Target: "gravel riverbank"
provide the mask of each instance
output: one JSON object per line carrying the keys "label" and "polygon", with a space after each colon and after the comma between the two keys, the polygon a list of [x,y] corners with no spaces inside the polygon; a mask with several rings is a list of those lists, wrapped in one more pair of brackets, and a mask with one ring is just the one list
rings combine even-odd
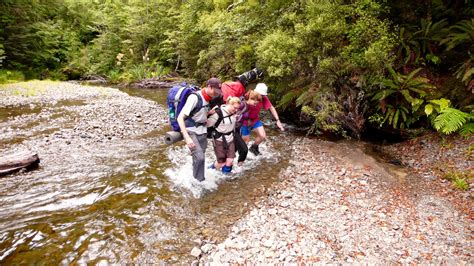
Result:
{"label": "gravel riverbank", "polygon": [[[262,198],[253,210],[234,225],[227,239],[219,243],[208,243],[199,250],[195,247],[193,255],[201,255],[200,262],[213,264],[230,263],[315,263],[445,263],[450,265],[473,263],[473,229],[472,200],[467,192],[461,193],[442,183],[435,177],[426,178],[419,174],[412,174],[410,170],[394,166],[379,167],[363,152],[361,147],[347,146],[319,140],[302,139],[293,144],[290,165],[280,176],[281,181],[269,190],[268,197]],[[465,167],[472,167],[472,160],[460,163]],[[391,148],[404,153],[400,145]],[[408,155],[404,160],[413,160]]]}
{"label": "gravel riverbank", "polygon": [[75,174],[82,173],[87,175],[88,169],[92,172],[122,171],[126,165],[138,163],[135,158],[142,152],[161,145],[161,137],[158,133],[153,137],[143,137],[159,129],[167,123],[167,114],[165,109],[155,102],[141,98],[133,97],[116,89],[104,87],[85,86],[74,83],[42,81],[34,81],[4,85],[0,89],[0,105],[3,113],[0,122],[0,147],[3,153],[13,153],[24,150],[29,150],[38,153],[45,177],[54,173]]}

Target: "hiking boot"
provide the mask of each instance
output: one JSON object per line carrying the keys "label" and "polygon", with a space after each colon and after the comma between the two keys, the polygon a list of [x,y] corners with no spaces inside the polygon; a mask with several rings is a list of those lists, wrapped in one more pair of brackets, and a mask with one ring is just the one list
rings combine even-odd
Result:
{"label": "hiking boot", "polygon": [[250,148],[249,149],[250,153],[251,152],[256,156],[260,155],[258,144],[254,144],[256,143],[252,144]]}
{"label": "hiking boot", "polygon": [[215,166],[215,164],[213,163],[211,164],[206,168],[211,169],[216,169]]}

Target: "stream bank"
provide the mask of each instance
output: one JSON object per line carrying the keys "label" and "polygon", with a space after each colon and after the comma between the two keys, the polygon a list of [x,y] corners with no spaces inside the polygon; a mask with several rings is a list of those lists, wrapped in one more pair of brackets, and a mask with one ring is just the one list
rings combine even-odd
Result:
{"label": "stream bank", "polygon": [[[428,178],[396,166],[378,163],[364,152],[367,148],[361,143],[330,142],[321,140],[301,138],[294,143],[289,167],[280,175],[279,180],[268,192],[268,196],[262,198],[254,209],[232,227],[231,232],[225,240],[206,247],[199,262],[212,264],[233,263],[343,263],[382,264],[393,263],[412,264],[429,263],[455,265],[473,263],[472,237],[473,223],[472,200],[468,192],[460,193],[447,186],[442,187],[436,177]],[[471,160],[461,165],[472,168],[473,164]],[[391,148],[399,148],[402,144]]]}

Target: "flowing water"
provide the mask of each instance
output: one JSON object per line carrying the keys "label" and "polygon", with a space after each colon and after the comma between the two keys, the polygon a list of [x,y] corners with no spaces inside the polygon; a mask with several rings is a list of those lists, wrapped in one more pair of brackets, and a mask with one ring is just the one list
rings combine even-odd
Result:
{"label": "flowing water", "polygon": [[[206,170],[206,182],[198,183],[192,178],[191,157],[183,142],[170,146],[158,141],[166,131],[167,127],[149,133],[137,139],[113,145],[98,144],[97,149],[70,150],[70,156],[58,156],[68,151],[50,154],[50,159],[42,160],[42,164],[49,165],[31,172],[14,174],[0,179],[0,265],[21,264],[120,263],[135,262],[140,264],[166,262],[190,263],[193,259],[189,253],[199,240],[220,241],[226,236],[231,225],[251,208],[257,197],[265,194],[265,189],[277,180],[280,171],[285,168],[291,155],[288,149],[295,137],[290,134],[278,132],[267,126],[269,139],[261,148],[263,155],[256,157],[250,154],[244,167],[235,167],[233,175],[227,176],[212,170]],[[0,143],[0,148],[19,143],[31,137],[38,137],[29,133],[29,129],[42,126],[37,134],[60,134],[61,127],[38,117],[36,122],[9,129],[23,134],[13,134],[7,143]],[[13,108],[0,108],[0,123],[11,120],[20,115],[39,115],[43,107],[30,105]],[[165,104],[166,91],[138,89],[124,90],[128,94],[156,101]],[[47,107],[58,112],[51,116],[63,116],[68,121],[61,125],[73,126],[75,114],[56,110],[68,106],[80,106],[87,103],[80,101],[66,101]],[[212,144],[208,143],[207,162],[213,159]],[[48,167],[55,164],[69,166],[65,168]]]}

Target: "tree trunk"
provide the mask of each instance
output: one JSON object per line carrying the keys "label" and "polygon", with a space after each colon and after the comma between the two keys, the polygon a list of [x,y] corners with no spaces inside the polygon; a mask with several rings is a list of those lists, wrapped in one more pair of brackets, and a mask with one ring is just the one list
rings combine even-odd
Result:
{"label": "tree trunk", "polygon": [[28,170],[36,168],[39,164],[40,160],[37,154],[32,152],[21,152],[19,153],[12,154],[0,158],[0,176],[6,175],[20,170],[24,168]]}

